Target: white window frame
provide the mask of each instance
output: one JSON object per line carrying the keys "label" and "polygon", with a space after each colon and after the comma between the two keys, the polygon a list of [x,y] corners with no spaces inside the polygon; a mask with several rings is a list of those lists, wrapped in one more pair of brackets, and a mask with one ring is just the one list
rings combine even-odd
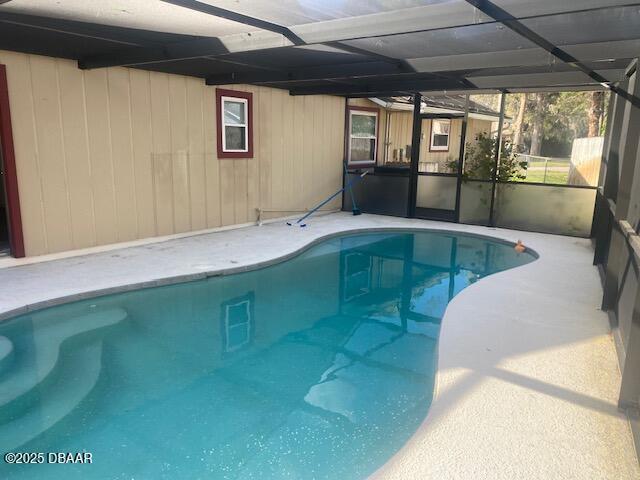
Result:
{"label": "white window frame", "polygon": [[[248,99],[240,97],[226,96],[222,96],[221,99],[221,116],[220,116],[222,124],[222,151],[226,153],[249,153],[249,129],[248,125],[249,117]],[[228,149],[226,146],[226,126],[235,127],[244,127],[245,137],[245,149]],[[245,124],[227,124],[225,121],[225,102],[243,103]]]}
{"label": "white window frame", "polygon": [[[225,306],[225,332],[226,336],[225,341],[225,352],[232,352],[241,348],[250,343],[251,339],[251,317],[250,300],[245,300],[234,304],[229,304]],[[241,306],[245,306],[247,322],[245,322],[234,325],[229,325],[229,313],[231,308]],[[229,332],[233,329],[238,329],[240,328],[244,328],[246,332],[246,340],[241,343],[231,345],[230,342],[231,337]]]}
{"label": "white window frame", "polygon": [[[348,127],[349,139],[348,160],[348,164],[352,165],[367,164],[375,164],[377,160],[378,141],[377,134],[378,132],[379,112],[364,110],[351,109],[349,112],[349,123]],[[352,139],[355,138],[373,139],[374,143],[373,160],[366,160],[352,161],[351,156]],[[375,132],[373,136],[352,135],[352,119],[354,115],[371,116],[375,118]]]}
{"label": "white window frame", "polygon": [[[449,151],[450,146],[451,128],[451,119],[433,119],[431,127],[430,144],[430,151]],[[434,126],[436,122],[444,123],[449,125],[449,132],[447,135],[447,146],[434,146],[435,130]]]}

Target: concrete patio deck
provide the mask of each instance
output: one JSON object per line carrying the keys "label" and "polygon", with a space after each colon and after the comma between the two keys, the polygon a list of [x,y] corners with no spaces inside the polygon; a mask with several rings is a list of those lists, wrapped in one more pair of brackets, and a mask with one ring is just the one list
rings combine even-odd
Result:
{"label": "concrete patio deck", "polygon": [[215,233],[0,269],[0,284],[11,287],[0,290],[0,319],[44,306],[103,293],[188,280],[246,269],[292,255],[313,241],[338,232],[376,228],[428,228],[477,233],[513,241],[520,238],[540,255],[538,261],[491,276],[462,291],[448,306],[441,331],[436,392],[428,417],[409,442],[373,477],[400,479],[639,479],[640,471],[627,418],[615,407],[621,379],[606,314],[599,309],[601,291],[590,240],[454,224],[368,215],[354,217],[344,212],[313,218],[305,229],[288,227],[282,222]]}

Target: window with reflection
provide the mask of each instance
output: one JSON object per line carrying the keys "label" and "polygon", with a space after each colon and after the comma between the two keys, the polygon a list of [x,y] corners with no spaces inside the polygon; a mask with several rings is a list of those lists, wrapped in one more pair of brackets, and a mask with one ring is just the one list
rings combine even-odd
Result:
{"label": "window with reflection", "polygon": [[223,351],[226,353],[234,352],[247,346],[251,343],[253,335],[253,294],[249,293],[247,295],[233,299],[222,304]]}
{"label": "window with reflection", "polygon": [[449,151],[449,143],[451,120],[447,119],[434,119],[432,122],[430,145],[430,151]]}
{"label": "window with reflection", "polygon": [[216,89],[218,133],[218,158],[253,158],[252,122],[252,93],[246,92]]}

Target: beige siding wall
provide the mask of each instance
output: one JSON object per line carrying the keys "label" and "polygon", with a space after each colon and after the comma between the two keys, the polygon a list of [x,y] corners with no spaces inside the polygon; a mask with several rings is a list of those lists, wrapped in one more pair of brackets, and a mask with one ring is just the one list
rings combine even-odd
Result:
{"label": "beige siding wall", "polygon": [[466,142],[469,143],[475,142],[478,134],[481,133],[491,134],[496,128],[495,126],[493,130],[492,129],[493,122],[486,120],[476,119],[470,118],[467,125],[466,138]]}
{"label": "beige siding wall", "polygon": [[385,112],[388,122],[388,137],[385,144],[387,151],[387,162],[400,162],[400,151],[402,148],[402,161],[407,162],[411,161],[407,154],[407,145],[412,145],[413,116],[412,112],[401,112],[395,111],[393,112]]}
{"label": "beige siding wall", "polygon": [[457,160],[459,157],[461,139],[462,119],[452,119],[450,128],[449,147],[448,151],[430,151],[430,145],[432,126],[432,120],[427,119],[422,121],[421,153],[420,160],[423,162],[436,162],[443,164],[451,160]]}
{"label": "beige siding wall", "polygon": [[[36,255],[149,237],[256,221],[256,208],[284,210],[268,216],[284,216],[291,210],[309,208],[341,186],[344,121],[344,99],[329,96],[291,97],[286,91],[252,86],[227,87],[253,93],[254,125],[254,159],[217,159],[216,148],[215,87],[206,87],[201,79],[121,68],[81,71],[69,60],[0,51],[0,61],[7,69],[26,255]],[[331,206],[340,206],[337,199]]]}

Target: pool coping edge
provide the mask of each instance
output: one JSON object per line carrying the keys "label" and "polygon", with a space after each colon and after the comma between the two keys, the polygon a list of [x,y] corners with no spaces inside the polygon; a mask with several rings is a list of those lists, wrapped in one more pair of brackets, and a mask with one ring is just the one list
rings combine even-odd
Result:
{"label": "pool coping edge", "polygon": [[[284,262],[303,253],[318,244],[336,237],[366,233],[387,232],[435,232],[456,234],[477,237],[514,246],[515,242],[507,238],[460,230],[444,228],[438,228],[433,226],[423,227],[412,226],[402,227],[391,226],[389,227],[365,227],[347,228],[342,230],[321,235],[290,252],[265,260],[249,264],[157,278],[134,283],[122,284],[104,288],[79,292],[63,295],[32,303],[28,303],[19,307],[4,311],[0,311],[0,323],[7,321],[18,316],[56,306],[83,300],[107,296],[113,294],[202,280],[213,277],[230,275],[256,270]],[[527,246],[525,252],[533,255],[535,259],[539,258],[539,253]]]}

